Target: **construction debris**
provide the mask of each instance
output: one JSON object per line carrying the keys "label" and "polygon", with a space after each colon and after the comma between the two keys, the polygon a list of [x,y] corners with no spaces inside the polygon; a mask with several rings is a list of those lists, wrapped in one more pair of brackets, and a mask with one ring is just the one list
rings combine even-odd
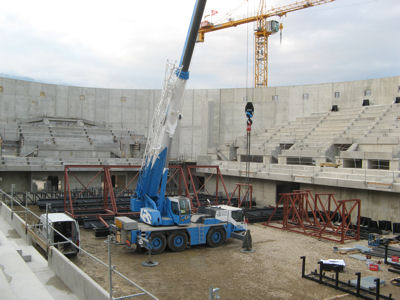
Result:
{"label": "construction debris", "polygon": [[335,246],[333,248],[333,252],[338,252],[341,254],[347,254],[360,253],[358,252],[364,253],[368,253],[372,251],[372,249],[368,247],[361,245],[355,245],[354,247],[340,248],[339,248]]}
{"label": "construction debris", "polygon": [[361,273],[359,272],[356,273],[357,278],[349,282],[339,281],[339,270],[335,268],[335,278],[327,277],[323,271],[323,264],[320,260],[319,265],[319,272],[316,270],[307,275],[305,273],[305,263],[306,257],[302,255],[302,278],[304,278],[336,289],[363,299],[370,299],[368,300],[377,299],[393,299],[391,294],[387,296],[380,294],[380,286],[384,283],[383,279],[382,282],[379,278],[373,277],[369,277],[361,278]]}
{"label": "construction debris", "polygon": [[[360,283],[360,287],[364,289],[372,290],[376,289],[377,285],[378,280],[381,286],[385,284],[385,281],[383,280],[379,280],[379,278],[372,276],[368,276],[366,277],[362,277]],[[358,283],[358,279],[353,279],[355,280],[350,280],[350,284],[355,287],[357,287]]]}
{"label": "construction debris", "polygon": [[365,255],[356,254],[352,254],[350,255],[349,256],[349,257],[354,258],[361,261],[366,261],[367,259]]}

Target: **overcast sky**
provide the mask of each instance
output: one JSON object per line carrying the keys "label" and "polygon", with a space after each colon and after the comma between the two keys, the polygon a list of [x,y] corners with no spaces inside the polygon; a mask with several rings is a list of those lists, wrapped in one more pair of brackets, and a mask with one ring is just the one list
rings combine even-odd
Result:
{"label": "overcast sky", "polygon": [[[149,1],[127,0],[4,0],[0,8],[0,74],[28,77],[41,82],[105,88],[161,88],[166,60],[179,60],[195,0],[155,0]],[[400,75],[400,0],[337,0],[331,3],[290,13],[280,20],[284,25],[282,45],[279,41],[279,33],[270,37],[269,54],[269,86],[293,85],[365,79]],[[187,88],[224,88],[253,86],[253,29],[254,23],[206,34],[205,43],[197,44],[190,69],[191,73]],[[252,13],[257,7],[258,0],[219,0],[207,0],[206,15],[212,10],[218,11],[212,21],[224,18],[235,6],[240,8],[231,13],[231,17]],[[289,0],[266,0],[268,6],[278,6],[294,2]]]}

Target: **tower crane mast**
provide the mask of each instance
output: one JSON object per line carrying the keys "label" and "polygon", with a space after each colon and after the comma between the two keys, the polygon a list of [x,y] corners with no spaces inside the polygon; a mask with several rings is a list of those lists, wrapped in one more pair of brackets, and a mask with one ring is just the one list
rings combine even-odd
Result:
{"label": "tower crane mast", "polygon": [[205,33],[211,32],[233,27],[244,24],[254,22],[258,22],[255,31],[255,45],[254,49],[255,53],[255,62],[254,81],[255,87],[268,87],[268,39],[270,35],[282,30],[282,24],[274,20],[268,22],[268,18],[277,16],[278,17],[285,16],[287,13],[303,9],[328,3],[335,1],[336,0],[309,0],[297,1],[293,3],[265,11],[265,0],[260,0],[258,11],[256,15],[237,20],[231,20],[218,24],[213,24],[207,21],[202,22],[199,30],[197,42],[204,42],[205,37]]}

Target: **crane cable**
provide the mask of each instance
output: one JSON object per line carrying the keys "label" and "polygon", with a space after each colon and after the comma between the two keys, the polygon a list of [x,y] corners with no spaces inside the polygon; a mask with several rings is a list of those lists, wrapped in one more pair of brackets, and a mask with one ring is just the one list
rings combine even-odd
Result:
{"label": "crane cable", "polygon": [[[251,130],[252,122],[251,118],[253,117],[254,108],[252,104],[249,100],[249,48],[249,23],[247,23],[247,28],[246,32],[247,36],[246,41],[247,41],[246,50],[246,106],[245,110],[247,119],[246,124],[247,124],[246,133],[246,141],[247,139],[246,145],[247,149],[246,154],[246,184],[249,185],[250,161],[251,161],[250,157],[251,135]],[[250,199],[249,198],[249,193],[247,193],[247,198],[245,203],[249,203]],[[249,15],[249,3],[247,3],[247,18]]]}
{"label": "crane cable", "polygon": [[[246,87],[246,101],[248,101],[249,97],[249,92],[248,88],[249,86],[248,82],[249,82],[248,78],[249,72],[249,23],[247,23],[246,26]],[[247,18],[249,15],[249,4],[247,1]]]}

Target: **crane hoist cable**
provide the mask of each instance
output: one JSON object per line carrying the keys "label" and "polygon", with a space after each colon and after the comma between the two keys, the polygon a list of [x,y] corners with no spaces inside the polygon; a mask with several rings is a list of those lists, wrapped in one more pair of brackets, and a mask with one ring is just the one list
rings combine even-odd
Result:
{"label": "crane hoist cable", "polygon": [[[252,122],[251,118],[252,118],[254,112],[254,108],[251,101],[249,101],[249,65],[249,23],[247,23],[246,38],[246,87],[245,85],[246,91],[246,95],[245,100],[247,103],[245,109],[247,119],[246,124],[247,122],[246,133],[246,158],[247,156],[246,163],[246,183],[248,184],[249,182],[250,164],[250,156],[251,150],[250,152],[251,142],[251,128]],[[249,5],[247,1],[247,14],[246,16],[248,19],[249,15]]]}

